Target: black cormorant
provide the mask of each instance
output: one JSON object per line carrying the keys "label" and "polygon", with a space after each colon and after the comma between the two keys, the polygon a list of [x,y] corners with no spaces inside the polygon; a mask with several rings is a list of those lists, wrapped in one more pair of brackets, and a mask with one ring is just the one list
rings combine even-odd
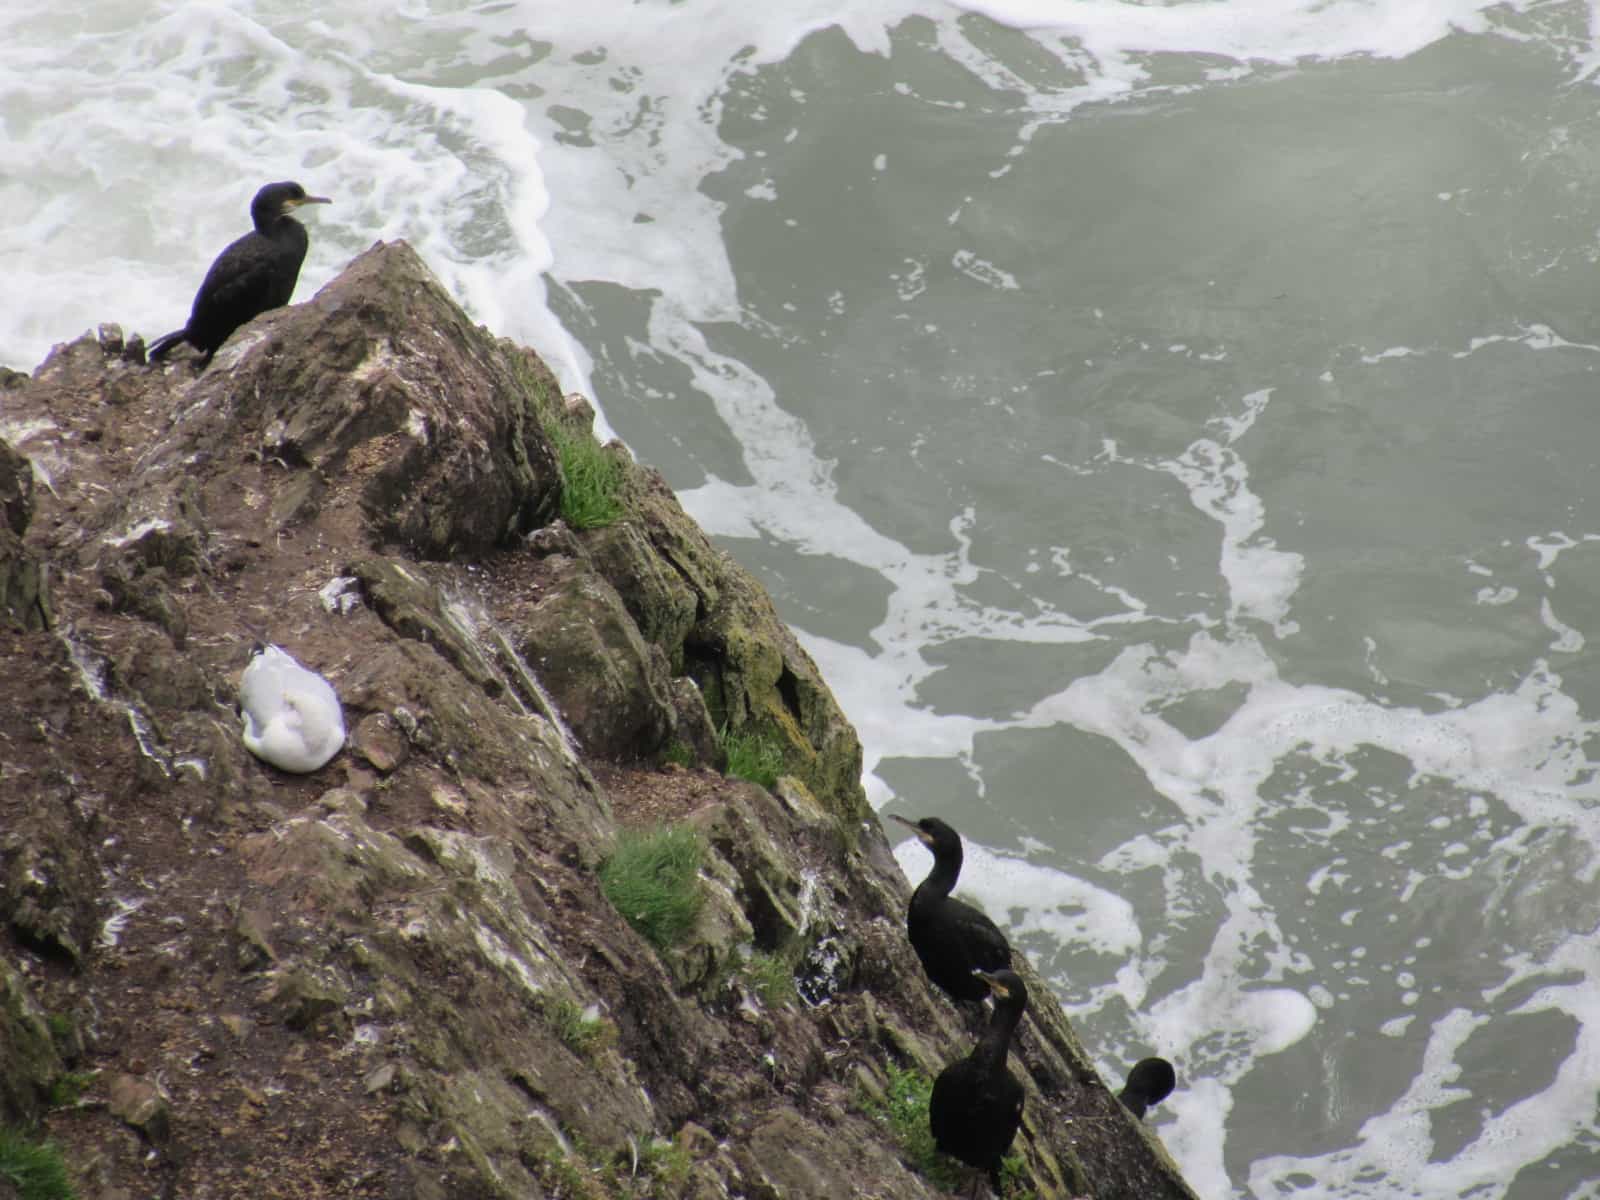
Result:
{"label": "black cormorant", "polygon": [[997,1197],[1001,1191],[1000,1165],[1022,1121],[1024,1089],[1005,1063],[1010,1042],[1027,1004],[1027,991],[1021,979],[1007,968],[992,972],[975,972],[975,977],[995,996],[995,1011],[970,1055],[946,1067],[934,1081],[929,1104],[929,1125],[938,1149],[986,1172]]}
{"label": "black cormorant", "polygon": [[186,341],[202,353],[204,366],[233,331],[261,313],[289,303],[309,243],[305,228],[288,214],[299,205],[330,202],[327,198],[310,196],[298,182],[281,182],[265,185],[256,194],[250,207],[254,230],[231,243],[214,261],[197,292],[187,326],[157,339],[149,348],[148,359],[159,360],[178,343]]}
{"label": "black cormorant", "polygon": [[931,980],[955,999],[981,1001],[991,990],[974,972],[999,970],[1011,964],[1011,949],[1005,936],[987,916],[974,907],[950,896],[961,870],[963,855],[960,834],[939,818],[925,818],[916,822],[891,814],[891,818],[908,827],[934,854],[934,864],[928,875],[916,889],[909,906],[907,924],[910,941]]}
{"label": "black cormorant", "polygon": [[1125,1087],[1119,1092],[1118,1097],[1131,1111],[1135,1117],[1142,1118],[1149,1107],[1158,1103],[1171,1093],[1175,1085],[1175,1072],[1171,1063],[1161,1057],[1150,1057],[1139,1061],[1130,1071]]}

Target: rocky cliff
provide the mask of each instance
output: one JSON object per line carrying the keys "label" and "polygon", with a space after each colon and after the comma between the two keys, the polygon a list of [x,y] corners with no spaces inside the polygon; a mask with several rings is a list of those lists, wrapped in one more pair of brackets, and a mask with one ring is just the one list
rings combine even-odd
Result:
{"label": "rocky cliff", "polygon": [[[968,1020],[927,985],[903,933],[908,887],[860,790],[860,747],[823,681],[760,587],[688,521],[659,477],[607,448],[621,481],[622,519],[582,531],[558,519],[570,487],[552,439],[590,436],[591,409],[560,391],[539,358],[472,325],[406,244],[378,244],[311,300],[245,326],[202,373],[191,359],[156,368],[113,326],[57,348],[31,376],[0,371],[0,1127],[47,1132],[87,1197],[930,1197],[951,1181],[898,1141],[892,1120],[908,1070],[930,1075],[970,1046]],[[1029,1093],[1012,1195],[1155,1199],[1191,1196],[1152,1137],[1106,1091],[1044,986],[1031,976],[1033,1001],[1013,1062]],[[317,773],[290,776],[253,759],[240,742],[237,681],[256,639],[275,641],[335,683],[351,734],[344,751]],[[703,905],[688,936],[658,951],[608,900],[599,878],[623,831],[665,825],[699,832]],[[771,789],[721,775],[723,729],[768,748],[782,763]]]}

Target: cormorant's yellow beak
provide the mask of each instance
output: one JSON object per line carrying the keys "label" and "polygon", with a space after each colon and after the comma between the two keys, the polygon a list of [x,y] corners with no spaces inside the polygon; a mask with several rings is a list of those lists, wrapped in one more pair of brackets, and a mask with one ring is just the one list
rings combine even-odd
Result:
{"label": "cormorant's yellow beak", "polygon": [[1009,989],[999,981],[997,976],[980,968],[975,968],[973,974],[986,982],[995,996],[1005,1000],[1009,995]]}
{"label": "cormorant's yellow beak", "polygon": [[319,203],[323,204],[332,203],[330,198],[309,195],[304,197],[296,199],[290,199],[286,201],[286,207],[291,208],[307,204],[314,204]]}
{"label": "cormorant's yellow beak", "polygon": [[887,814],[889,818],[905,826],[924,844],[931,847],[933,838],[913,821],[897,814]]}

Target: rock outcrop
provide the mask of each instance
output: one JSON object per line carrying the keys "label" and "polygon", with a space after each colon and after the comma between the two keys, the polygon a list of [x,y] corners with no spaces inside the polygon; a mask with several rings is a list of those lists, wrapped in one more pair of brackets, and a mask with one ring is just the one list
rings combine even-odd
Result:
{"label": "rock outcrop", "polygon": [[[155,1194],[192,1197],[912,1197],[943,1194],[910,1163],[879,1113],[892,1065],[932,1074],[970,1044],[962,1018],[925,983],[903,931],[909,889],[860,790],[861,748],[822,679],[761,588],[688,520],[661,479],[610,447],[624,473],[624,518],[602,529],[570,530],[558,518],[567,481],[547,429],[589,434],[589,406],[562,396],[539,358],[472,325],[406,244],[376,245],[310,301],[253,320],[198,374],[191,358],[155,368],[114,328],[56,348],[32,376],[0,379],[0,874],[0,1125],[46,1124],[91,1200]],[[1153,1138],[1102,1086],[1044,985],[1030,977],[1036,999],[1018,1051],[1029,1093],[1018,1195],[1150,1200],[1191,1196]],[[239,741],[237,679],[257,638],[276,642],[335,683],[350,733],[344,750],[318,772],[292,777],[254,759]],[[622,829],[685,822],[705,840],[704,910],[683,944],[658,952],[608,903],[597,877]],[[720,776],[719,729],[757,734],[782,757],[773,789]],[[792,988],[762,987],[754,966],[777,962]]]}

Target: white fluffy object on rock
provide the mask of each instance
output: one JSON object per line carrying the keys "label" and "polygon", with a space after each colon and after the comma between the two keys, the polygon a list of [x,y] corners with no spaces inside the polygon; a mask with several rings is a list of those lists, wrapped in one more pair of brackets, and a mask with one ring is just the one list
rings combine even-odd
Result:
{"label": "white fluffy object on rock", "polygon": [[275,645],[266,645],[255,652],[240,681],[244,744],[257,757],[288,772],[302,773],[318,770],[341,749],[346,735],[341,706],[333,687],[322,676],[302,666],[294,657]]}

